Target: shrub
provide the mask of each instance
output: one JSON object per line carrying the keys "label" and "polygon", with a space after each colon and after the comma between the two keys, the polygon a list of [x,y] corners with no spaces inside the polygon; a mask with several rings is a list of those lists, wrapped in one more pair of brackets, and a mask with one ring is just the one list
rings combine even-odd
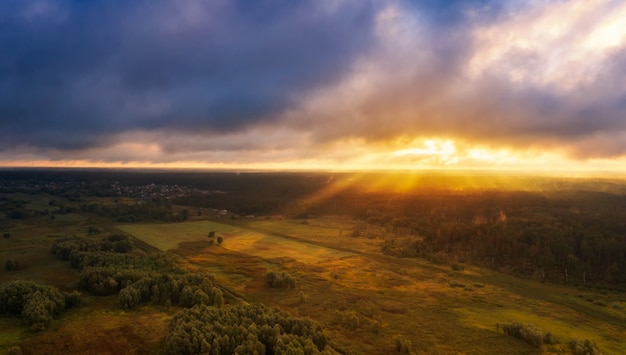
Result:
{"label": "shrub", "polygon": [[25,264],[21,261],[16,259],[8,259],[5,264],[5,269],[8,271],[14,271],[21,270],[25,268]]}
{"label": "shrub", "polygon": [[597,346],[595,341],[586,339],[584,340],[573,340],[568,343],[570,349],[574,355],[599,355],[603,354]]}
{"label": "shrub", "polygon": [[403,354],[409,354],[411,353],[412,345],[411,341],[401,336],[396,336],[394,337],[395,343],[395,348],[396,352]]}
{"label": "shrub", "polygon": [[295,280],[292,276],[287,273],[283,271],[277,272],[272,271],[267,273],[265,277],[266,285],[273,288],[285,288],[294,289],[296,284]]}
{"label": "shrub", "polygon": [[498,328],[501,328],[505,334],[523,340],[529,344],[535,347],[540,348],[542,343],[546,343],[551,344],[555,342],[550,332],[543,332],[543,331],[531,324],[524,324],[516,322],[508,324],[498,324]]}
{"label": "shrub", "polygon": [[346,329],[352,331],[356,331],[360,326],[360,321],[358,316],[355,311],[341,311],[335,310],[334,319],[334,323],[341,326]]}

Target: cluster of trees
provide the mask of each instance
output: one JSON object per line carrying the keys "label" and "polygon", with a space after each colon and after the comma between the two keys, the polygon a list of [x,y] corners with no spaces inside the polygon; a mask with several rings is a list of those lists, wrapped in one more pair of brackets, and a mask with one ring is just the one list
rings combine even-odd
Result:
{"label": "cluster of trees", "polygon": [[545,332],[531,324],[525,324],[517,322],[505,324],[497,324],[497,329],[502,331],[508,335],[523,340],[534,347],[541,348],[541,344],[553,344],[555,340],[550,332]]}
{"label": "cluster of trees", "polygon": [[72,237],[58,239],[52,246],[52,252],[59,257],[69,261],[72,267],[80,270],[80,284],[83,289],[97,295],[107,295],[118,294],[119,306],[130,309],[144,302],[152,302],[156,304],[177,305],[188,307],[198,304],[221,306],[224,302],[223,292],[214,283],[213,279],[201,274],[185,273],[162,254],[147,255],[137,250],[132,250],[132,245],[125,235],[113,235],[103,238],[94,238]]}
{"label": "cluster of trees", "polygon": [[308,354],[332,353],[329,340],[324,333],[320,325],[307,318],[297,318],[275,309],[256,304],[250,305],[241,305],[225,308],[217,308],[200,305],[179,312],[170,323],[169,332],[162,349],[164,353],[181,354]]}
{"label": "cluster of trees", "polygon": [[274,288],[285,288],[294,289],[296,285],[296,279],[288,273],[283,271],[276,272],[274,271],[269,271],[265,276],[265,282],[267,286]]}
{"label": "cluster of trees", "polygon": [[577,355],[602,355],[603,353],[596,344],[593,340],[586,339],[584,340],[573,340],[568,343],[568,347],[572,354]]}
{"label": "cluster of trees", "polygon": [[127,223],[142,221],[155,221],[178,222],[188,219],[188,211],[184,210],[180,213],[175,212],[172,208],[172,203],[167,200],[156,200],[154,201],[142,201],[142,203],[117,203],[113,205],[108,205],[99,203],[81,204],[78,209],[84,213],[89,213],[114,219],[118,222]]}
{"label": "cluster of trees", "polygon": [[563,283],[580,284],[626,284],[626,196],[597,192],[544,193],[534,192],[484,192],[471,194],[454,193],[417,196],[378,208],[361,211],[357,216],[369,223],[381,226],[395,237],[386,239],[382,252],[407,257],[417,256],[435,260],[442,259],[466,261],[528,277]]}
{"label": "cluster of trees", "polygon": [[333,321],[335,324],[339,325],[348,330],[352,331],[356,331],[360,326],[360,319],[358,315],[355,311],[343,311],[335,310]]}
{"label": "cluster of trees", "polygon": [[[498,331],[502,330],[504,334],[520,339],[537,348],[541,349],[543,344],[550,345],[558,344],[561,342],[557,339],[549,332],[545,332],[532,324],[526,324],[517,322],[503,324],[499,323],[496,326]],[[561,349],[560,354],[564,347],[570,352],[575,355],[601,355],[602,352],[593,340],[582,340],[574,339],[559,347],[554,347],[557,349]]]}
{"label": "cluster of trees", "polygon": [[27,201],[12,199],[4,197],[0,197],[0,213],[1,213],[13,219],[23,219],[30,216],[35,213],[26,209],[25,205],[29,202]]}
{"label": "cluster of trees", "polygon": [[82,252],[95,252],[99,251],[117,253],[127,253],[131,251],[133,247],[132,244],[127,236],[114,234],[103,238],[88,238],[76,236],[70,236],[57,239],[52,245],[51,252],[58,257],[66,261],[70,261],[75,254]]}
{"label": "cluster of trees", "polygon": [[16,280],[0,285],[0,314],[9,315],[20,315],[26,320],[33,330],[38,331],[44,330],[50,322],[55,317],[62,311],[80,304],[81,297],[80,293],[76,291],[70,292],[62,292],[53,287],[36,283],[32,281]]}

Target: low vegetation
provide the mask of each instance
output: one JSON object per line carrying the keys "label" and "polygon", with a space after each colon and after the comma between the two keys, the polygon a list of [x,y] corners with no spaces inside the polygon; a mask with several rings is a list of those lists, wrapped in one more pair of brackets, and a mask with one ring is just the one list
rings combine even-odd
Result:
{"label": "low vegetation", "polygon": [[265,274],[265,281],[267,286],[274,288],[285,288],[294,289],[296,285],[296,279],[288,273],[282,271],[276,272],[272,271]]}
{"label": "low vegetation", "polygon": [[524,341],[536,348],[541,349],[545,345],[550,349],[558,352],[569,351],[575,355],[602,355],[603,353],[594,341],[589,339],[581,340],[577,339],[571,340],[564,346],[558,346],[561,342],[557,339],[549,332],[545,332],[532,324],[525,324],[517,322],[511,323],[497,324],[497,330],[501,329],[506,334]]}

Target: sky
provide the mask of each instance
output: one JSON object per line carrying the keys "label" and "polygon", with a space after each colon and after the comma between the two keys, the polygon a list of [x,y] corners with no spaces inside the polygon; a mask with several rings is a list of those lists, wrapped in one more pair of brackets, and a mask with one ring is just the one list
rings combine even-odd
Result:
{"label": "sky", "polygon": [[4,0],[0,2],[0,167],[35,166],[80,167],[138,167],[287,170],[454,169],[626,172],[626,2],[613,0],[515,0],[509,1],[295,0],[138,0],[134,1]]}

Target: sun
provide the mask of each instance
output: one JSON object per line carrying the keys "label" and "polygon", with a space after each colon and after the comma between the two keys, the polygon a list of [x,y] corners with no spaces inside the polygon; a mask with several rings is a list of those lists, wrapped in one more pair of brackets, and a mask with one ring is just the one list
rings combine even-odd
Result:
{"label": "sun", "polygon": [[488,147],[459,140],[448,138],[429,138],[425,139],[417,139],[412,141],[409,148],[404,148],[393,151],[391,154],[395,159],[404,159],[404,161],[413,163],[421,168],[456,168],[460,169],[473,168],[492,168],[511,167],[520,163],[520,158],[515,153],[508,149]]}
{"label": "sun", "polygon": [[433,159],[445,165],[452,165],[458,163],[459,159],[457,155],[457,150],[454,143],[450,140],[428,139],[424,141],[424,142],[422,147],[411,148],[395,151],[393,154],[400,157],[405,156],[428,157]]}

